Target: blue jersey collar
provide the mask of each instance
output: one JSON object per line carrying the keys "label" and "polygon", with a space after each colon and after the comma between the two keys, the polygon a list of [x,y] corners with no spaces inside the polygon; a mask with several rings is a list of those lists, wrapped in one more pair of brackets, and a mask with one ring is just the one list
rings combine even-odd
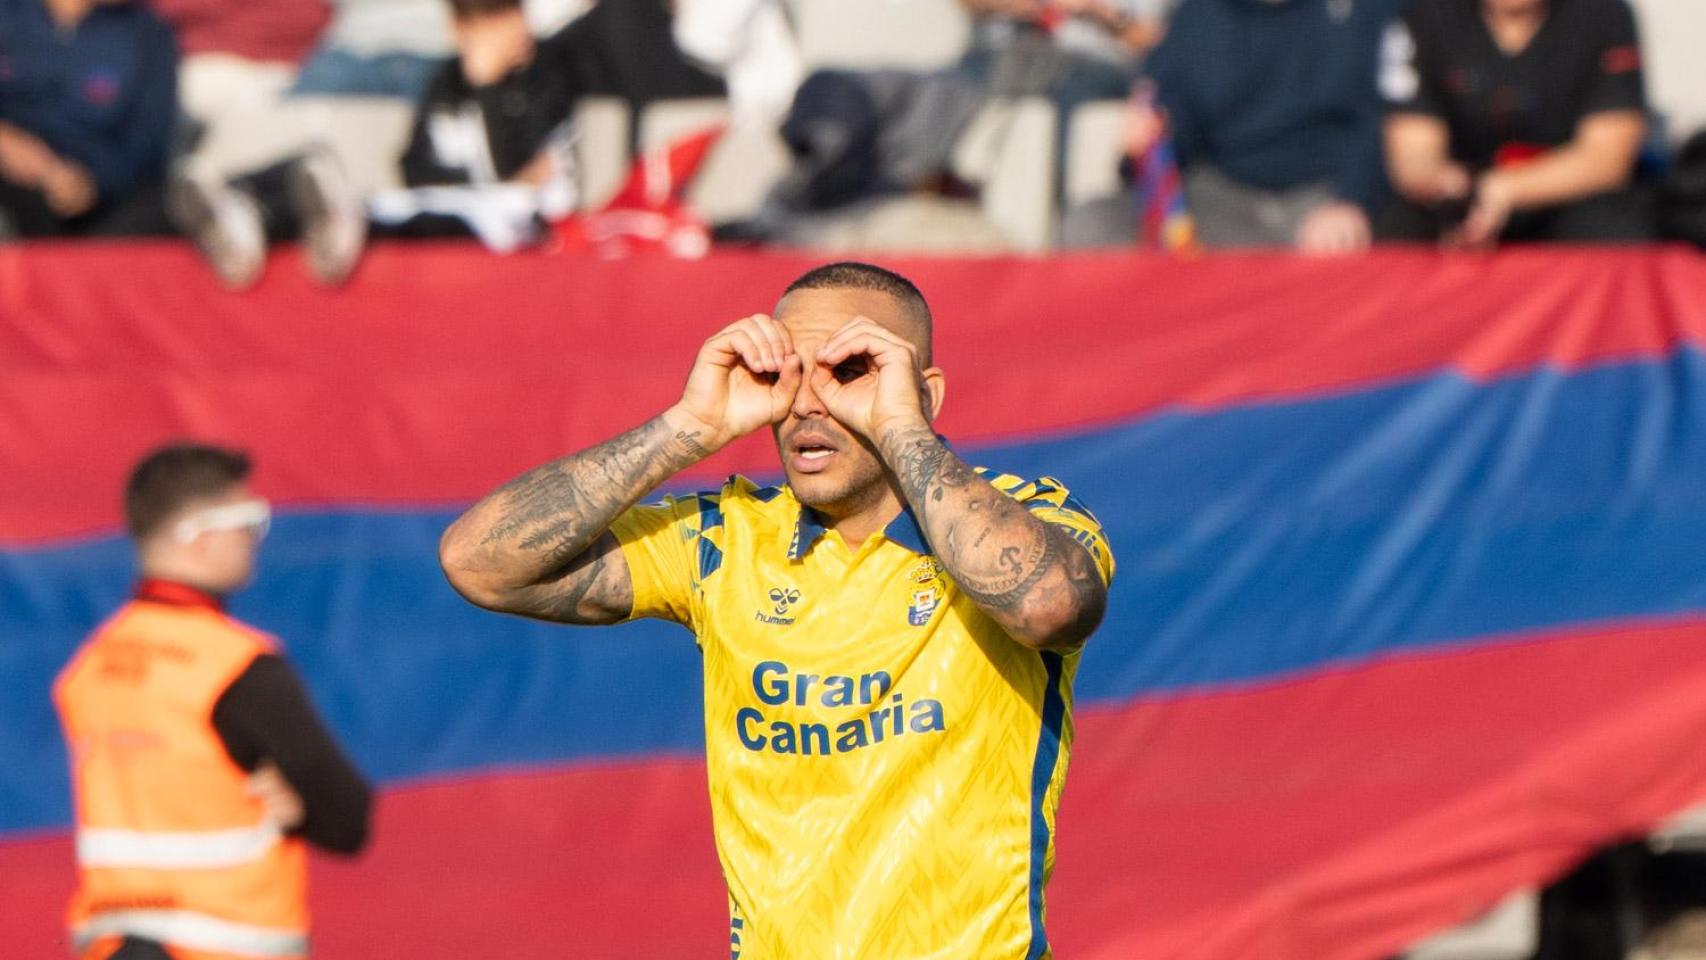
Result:
{"label": "blue jersey collar", "polygon": [[[880,531],[883,537],[917,554],[925,556],[933,555],[921,526],[911,508],[904,509]],[[827,530],[819,514],[809,507],[801,505],[788,551],[789,560],[802,559]]]}

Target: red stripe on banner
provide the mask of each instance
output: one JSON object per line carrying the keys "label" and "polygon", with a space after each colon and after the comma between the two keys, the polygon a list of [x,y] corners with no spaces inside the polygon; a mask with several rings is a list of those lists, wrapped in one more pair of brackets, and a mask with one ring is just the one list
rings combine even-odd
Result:
{"label": "red stripe on banner", "polygon": [[1519,888],[1542,885],[1606,842],[1643,834],[1661,820],[1706,798],[1706,767],[1698,759],[1706,728],[1706,619],[1694,618],[1548,636],[1402,658],[1255,689],[1148,703],[1084,718],[1061,811],[1057,907],[1060,955],[1093,960],[1235,960],[1357,960],[1392,955],[1419,938],[1470,918]]}
{"label": "red stripe on banner", "polygon": [[[1057,870],[1049,892],[1048,925],[1060,956],[1091,960],[1357,960],[1386,955],[1477,912],[1516,888],[1545,882],[1606,841],[1641,832],[1706,795],[1699,745],[1706,737],[1706,618],[1522,640],[1389,661],[1235,693],[1186,697],[1082,713],[1059,821]],[[482,956],[712,956],[726,943],[725,903],[712,845],[703,764],[684,760],[505,775],[388,791],[381,803],[373,850],[355,865],[317,864],[314,891],[317,956],[405,956],[429,960]],[[0,940],[27,956],[49,955],[71,878],[67,840],[0,844]],[[1334,717],[1330,726],[1290,719]]]}
{"label": "red stripe on banner", "polygon": [[[0,253],[0,461],[6,464],[6,496],[0,499],[0,540],[33,540],[115,528],[117,488],[130,461],[154,443],[181,434],[245,444],[259,454],[261,486],[288,503],[422,504],[467,500],[522,469],[632,426],[675,399],[694,350],[708,333],[741,315],[770,310],[785,283],[815,262],[798,256],[729,253],[694,262],[647,258],[611,262],[538,253],[498,258],[461,244],[376,247],[349,288],[330,292],[305,281],[294,251],[279,255],[258,291],[228,294],[182,244],[9,246]],[[1234,255],[1187,260],[1111,255],[1043,259],[895,260],[931,296],[938,318],[938,358],[950,377],[945,432],[971,442],[1095,425],[1173,405],[1198,408],[1344,389],[1450,367],[1480,378],[1548,362],[1568,367],[1605,360],[1660,356],[1706,331],[1706,260],[1684,250],[1512,251],[1484,257],[1391,251],[1353,260]],[[753,437],[697,471],[699,476],[775,468],[768,440]]]}

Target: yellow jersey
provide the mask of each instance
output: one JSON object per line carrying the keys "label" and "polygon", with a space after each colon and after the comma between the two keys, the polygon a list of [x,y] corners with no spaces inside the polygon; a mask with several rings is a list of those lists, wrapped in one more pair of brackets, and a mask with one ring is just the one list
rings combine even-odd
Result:
{"label": "yellow jersey", "polygon": [[[669,619],[692,629],[702,650],[707,760],[716,844],[729,893],[731,957],[740,960],[933,960],[1048,957],[1042,890],[1053,868],[1055,816],[1072,741],[1071,688],[1080,653],[1036,652],[1016,642],[959,590],[933,556],[913,515],[905,512],[854,551],[784,487],[763,487],[734,476],[718,491],[669,498],[627,510],[612,527],[633,579],[633,616]],[[1115,566],[1098,522],[1058,481],[985,476],[1043,521],[1065,527],[1093,556],[1105,582]]]}

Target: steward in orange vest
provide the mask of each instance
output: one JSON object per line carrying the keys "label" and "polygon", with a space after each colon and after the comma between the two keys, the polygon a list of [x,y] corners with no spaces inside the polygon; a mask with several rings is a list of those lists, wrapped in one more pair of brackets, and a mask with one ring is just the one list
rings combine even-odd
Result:
{"label": "steward in orange vest", "polygon": [[144,578],[136,596],[96,631],[61,674],[53,692],[71,754],[80,884],[67,913],[73,949],[82,960],[243,960],[308,956],[306,843],[349,854],[366,843],[370,789],[325,730],[293,670],[278,654],[273,640],[225,614],[222,597],[247,583],[271,511],[247,488],[249,462],[240,452],[182,444],[155,452],[133,471],[126,493],[127,522],[138,547]]}

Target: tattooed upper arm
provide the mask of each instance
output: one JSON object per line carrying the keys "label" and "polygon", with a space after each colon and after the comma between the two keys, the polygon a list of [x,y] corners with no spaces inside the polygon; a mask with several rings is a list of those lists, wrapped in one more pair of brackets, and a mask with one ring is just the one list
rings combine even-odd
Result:
{"label": "tattooed upper arm", "polygon": [[607,531],[561,571],[542,582],[519,590],[510,602],[500,606],[504,611],[543,620],[584,625],[604,625],[618,622],[630,616],[634,600],[631,576],[618,541]]}

